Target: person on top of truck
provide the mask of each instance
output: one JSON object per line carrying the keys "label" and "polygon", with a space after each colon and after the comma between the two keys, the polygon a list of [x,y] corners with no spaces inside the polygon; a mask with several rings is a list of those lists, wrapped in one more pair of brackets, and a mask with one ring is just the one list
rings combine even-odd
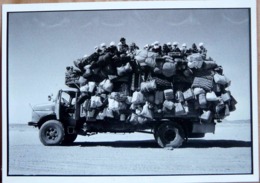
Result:
{"label": "person on top of truck", "polygon": [[192,48],[190,48],[190,52],[193,53],[199,53],[199,51],[195,43],[193,43],[192,46]]}
{"label": "person on top of truck", "polygon": [[204,47],[204,43],[200,42],[202,43],[199,43],[199,52],[202,56],[203,59],[206,59],[207,51],[208,50]]}
{"label": "person on top of truck", "polygon": [[190,56],[190,50],[187,49],[187,47],[186,43],[183,43],[182,46],[181,51],[181,55],[185,60],[189,54]]}
{"label": "person on top of truck", "polygon": [[162,49],[160,44],[159,41],[155,41],[153,44],[152,51],[153,52],[158,53],[161,57],[162,53]]}
{"label": "person on top of truck", "polygon": [[118,50],[121,56],[122,54],[122,56],[126,55],[126,54],[129,49],[129,47],[126,43],[126,40],[123,36],[120,40],[121,45],[120,43],[118,49]]}
{"label": "person on top of truck", "polygon": [[101,43],[100,46],[100,51],[101,49],[100,54],[101,55],[102,55],[106,53],[107,49],[107,47],[105,43]]}
{"label": "person on top of truck", "polygon": [[168,42],[167,45],[169,49],[169,52],[172,52],[172,43],[170,42]]}

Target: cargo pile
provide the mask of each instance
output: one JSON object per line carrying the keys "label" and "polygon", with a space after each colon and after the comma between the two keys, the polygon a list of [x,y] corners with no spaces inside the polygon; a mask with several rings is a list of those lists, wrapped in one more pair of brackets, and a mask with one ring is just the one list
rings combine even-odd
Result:
{"label": "cargo pile", "polygon": [[183,117],[191,115],[197,116],[201,122],[210,123],[214,119],[221,120],[227,116],[236,109],[235,106],[237,102],[231,94],[228,88],[232,82],[223,74],[223,68],[217,64],[214,60],[199,52],[187,52],[167,50],[164,48],[158,52],[159,45],[155,44],[150,49],[147,47],[140,49],[134,44],[124,49],[124,45],[118,48],[113,42],[106,48],[104,44],[96,48],[95,52],[88,56],[74,61],[75,67],[67,67],[65,82],[67,86],[80,88],[80,93],[79,102],[83,104],[85,112],[85,116],[87,120],[98,120],[111,119],[129,122],[135,124],[141,124],[157,118],[168,118]]}

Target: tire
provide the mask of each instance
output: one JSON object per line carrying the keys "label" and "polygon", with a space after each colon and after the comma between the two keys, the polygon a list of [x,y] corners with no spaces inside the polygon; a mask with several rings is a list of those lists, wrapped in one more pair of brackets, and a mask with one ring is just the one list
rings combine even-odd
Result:
{"label": "tire", "polygon": [[71,144],[76,140],[77,136],[77,134],[65,134],[64,139],[62,143],[62,145],[67,145]]}
{"label": "tire", "polygon": [[65,134],[63,125],[58,121],[56,120],[50,120],[46,122],[41,126],[39,133],[39,135],[40,141],[41,141],[43,145],[47,146],[51,146],[60,145],[62,142],[64,138]]}
{"label": "tire", "polygon": [[177,148],[181,146],[184,140],[185,135],[184,134],[182,127],[176,123],[172,122],[164,122],[166,123],[162,123],[155,131],[154,136],[156,141],[160,147],[167,148],[165,147],[172,148]]}

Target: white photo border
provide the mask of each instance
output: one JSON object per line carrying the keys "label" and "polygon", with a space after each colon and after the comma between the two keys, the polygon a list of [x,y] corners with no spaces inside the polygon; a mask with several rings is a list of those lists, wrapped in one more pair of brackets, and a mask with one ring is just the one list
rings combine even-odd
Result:
{"label": "white photo border", "polygon": [[[169,2],[163,1],[156,1],[148,2],[150,1],[138,2],[99,2],[77,3],[59,3],[37,4],[3,5],[2,20],[2,77],[2,130],[2,147],[3,145],[2,153],[3,167],[2,175],[4,183],[13,183],[20,182],[18,183],[39,182],[54,182],[58,181],[63,182],[104,182],[140,182],[144,183],[163,182],[241,182],[248,182],[259,181],[258,128],[258,95],[257,91],[258,89],[257,80],[258,76],[257,71],[257,57],[256,8],[256,1],[252,0],[245,1],[241,0],[219,1],[212,1],[174,1]],[[14,12],[55,11],[78,10],[104,10],[137,9],[168,9],[169,7],[174,9],[183,8],[189,8],[193,9],[200,8],[246,8],[250,9],[251,17],[251,41],[251,86],[252,120],[253,124],[252,128],[253,148],[253,174],[249,175],[206,175],[172,176],[94,176],[35,176],[8,176],[7,167],[8,150],[7,137],[8,126],[7,122],[8,118],[7,113],[7,99],[8,95],[7,86],[7,73],[6,75],[7,67],[7,34],[8,26],[7,28],[8,13]]]}

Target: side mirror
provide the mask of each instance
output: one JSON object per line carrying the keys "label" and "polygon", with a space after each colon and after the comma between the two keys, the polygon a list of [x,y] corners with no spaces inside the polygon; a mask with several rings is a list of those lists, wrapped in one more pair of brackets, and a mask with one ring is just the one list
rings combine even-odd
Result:
{"label": "side mirror", "polygon": [[51,95],[48,95],[48,101],[52,101],[53,99],[53,94],[49,94]]}

